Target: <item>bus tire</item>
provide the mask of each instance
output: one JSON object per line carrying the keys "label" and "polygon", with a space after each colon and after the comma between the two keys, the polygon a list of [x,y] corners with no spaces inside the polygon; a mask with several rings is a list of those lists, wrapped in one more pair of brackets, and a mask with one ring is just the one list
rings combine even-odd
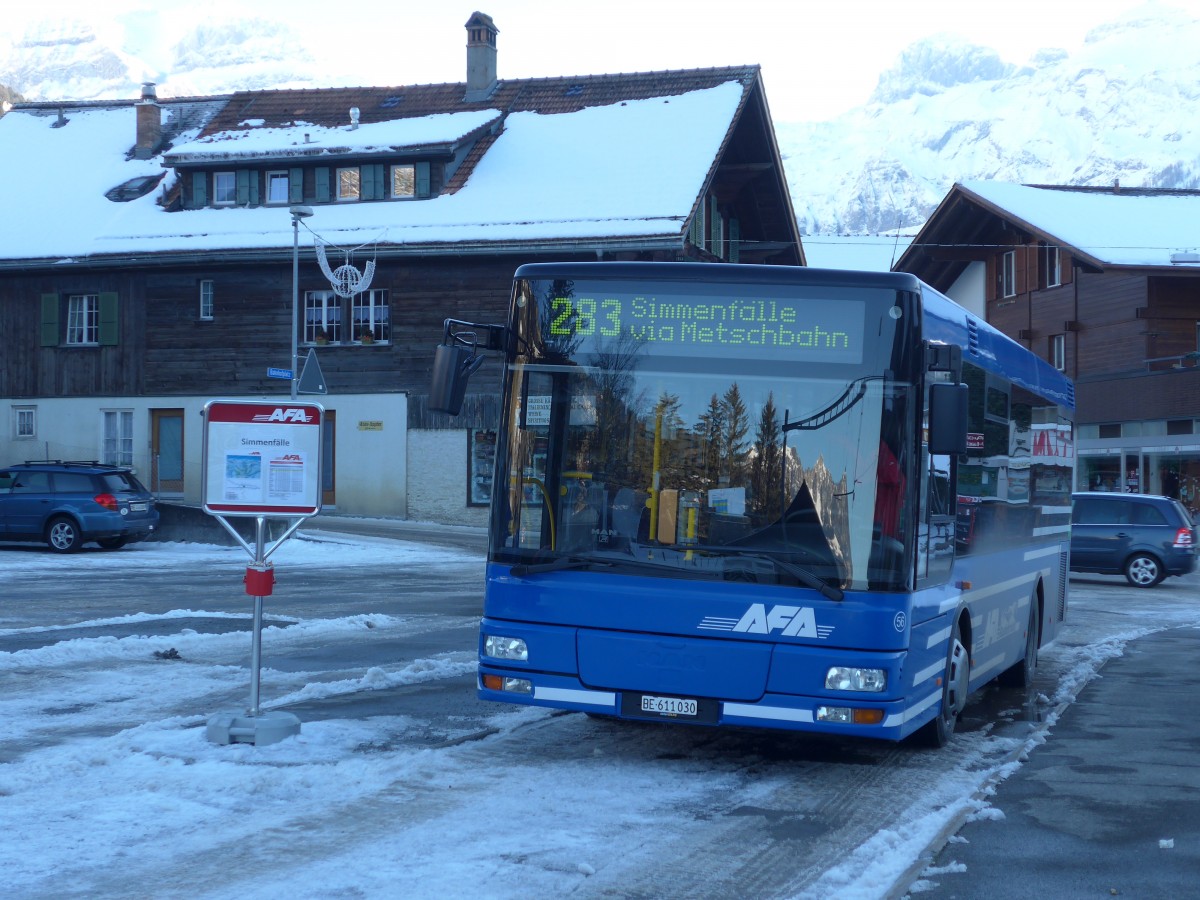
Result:
{"label": "bus tire", "polygon": [[961,639],[960,622],[956,616],[950,638],[942,686],[943,693],[940,707],[936,716],[918,731],[920,741],[930,747],[941,748],[948,743],[955,730],[959,716],[965,706],[969,689],[969,653]]}
{"label": "bus tire", "polygon": [[1039,640],[1040,609],[1036,592],[1031,599],[1029,620],[1027,626],[1024,655],[1022,659],[999,675],[998,681],[1002,686],[1024,689],[1032,686],[1037,667]]}

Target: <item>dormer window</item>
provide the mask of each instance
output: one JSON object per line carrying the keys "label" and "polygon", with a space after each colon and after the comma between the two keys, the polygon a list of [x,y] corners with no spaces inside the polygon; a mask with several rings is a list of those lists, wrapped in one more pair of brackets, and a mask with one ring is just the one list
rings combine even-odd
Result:
{"label": "dormer window", "polygon": [[336,178],[337,190],[336,200],[340,201],[358,201],[361,196],[361,174],[358,167],[337,168]]}
{"label": "dormer window", "polygon": [[267,175],[267,190],[266,203],[271,204],[288,204],[290,195],[289,190],[289,173],[285,171],[269,171]]}
{"label": "dormer window", "polygon": [[412,165],[397,165],[392,167],[391,194],[392,198],[414,198],[416,194],[416,167]]}
{"label": "dormer window", "polygon": [[230,206],[235,205],[237,196],[236,173],[231,171],[213,173],[213,203],[217,206]]}

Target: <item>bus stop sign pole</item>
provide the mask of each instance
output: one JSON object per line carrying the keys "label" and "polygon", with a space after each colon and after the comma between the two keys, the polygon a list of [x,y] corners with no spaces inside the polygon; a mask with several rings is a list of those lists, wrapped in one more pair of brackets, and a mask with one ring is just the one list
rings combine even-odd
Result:
{"label": "bus stop sign pole", "polygon": [[[253,598],[250,704],[245,714],[220,713],[207,720],[207,739],[218,744],[251,743],[257,746],[275,743],[300,732],[300,719],[284,711],[262,711],[260,698],[263,600],[272,594],[275,578],[274,568],[267,558],[310,516],[319,512],[320,434],[324,411],[318,404],[281,401],[210,401],[204,408],[205,426],[202,468],[204,507],[252,557],[244,575],[245,592]],[[229,522],[226,516],[255,516],[255,539],[252,547]],[[266,530],[267,514],[292,520],[285,532],[267,549]]]}

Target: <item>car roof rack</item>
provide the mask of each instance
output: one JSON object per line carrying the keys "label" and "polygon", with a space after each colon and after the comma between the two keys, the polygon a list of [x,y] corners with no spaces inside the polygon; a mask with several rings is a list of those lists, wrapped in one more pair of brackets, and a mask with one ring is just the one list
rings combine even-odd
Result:
{"label": "car roof rack", "polygon": [[23,465],[41,465],[84,466],[97,467],[103,465],[95,460],[70,460],[48,459],[42,459],[40,460],[25,460]]}

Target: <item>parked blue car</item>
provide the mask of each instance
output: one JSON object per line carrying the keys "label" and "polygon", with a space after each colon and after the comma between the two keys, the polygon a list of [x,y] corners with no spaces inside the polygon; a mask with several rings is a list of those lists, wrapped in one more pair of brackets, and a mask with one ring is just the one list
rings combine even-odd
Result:
{"label": "parked blue car", "polygon": [[106,549],[117,549],[128,543],[149,538],[158,527],[159,515],[152,495],[128,469],[91,462],[69,462],[48,460],[28,462],[0,469],[0,540],[18,542],[44,542],[55,552],[66,553],[76,551],[85,543],[94,541]]}
{"label": "parked blue car", "polygon": [[1197,534],[1195,525],[1187,509],[1178,501],[1164,496],[1097,492],[1073,493],[1070,563],[1071,571],[1108,574],[1123,574],[1132,586],[1153,587],[1167,577],[1186,575],[1196,569]]}

